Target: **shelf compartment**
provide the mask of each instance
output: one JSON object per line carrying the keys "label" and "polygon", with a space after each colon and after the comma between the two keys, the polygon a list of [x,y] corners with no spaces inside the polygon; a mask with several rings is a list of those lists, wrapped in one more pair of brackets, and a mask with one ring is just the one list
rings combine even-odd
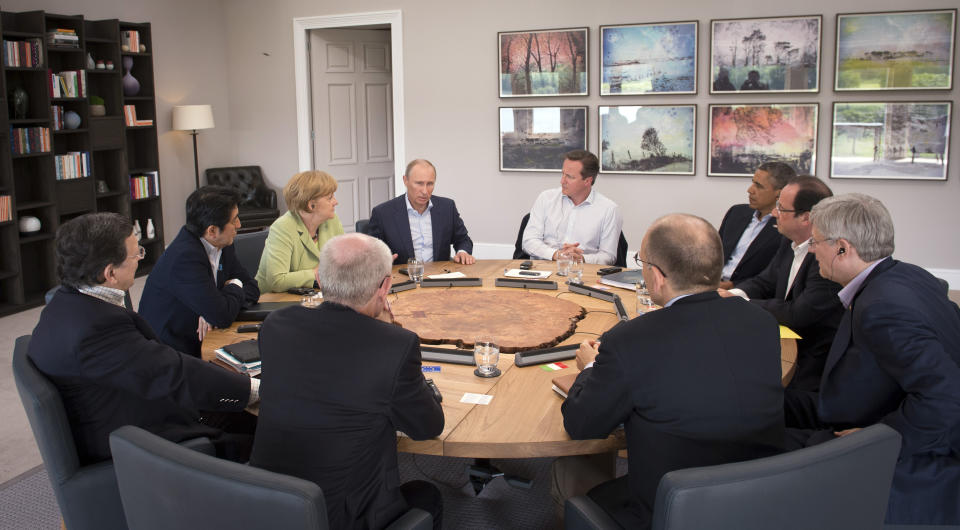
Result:
{"label": "shelf compartment", "polygon": [[54,234],[50,233],[41,232],[41,233],[28,236],[21,236],[20,241],[21,245],[54,239]]}
{"label": "shelf compartment", "polygon": [[29,201],[25,202],[18,202],[16,209],[19,213],[21,211],[32,210],[49,207],[54,205],[54,202],[50,201]]}

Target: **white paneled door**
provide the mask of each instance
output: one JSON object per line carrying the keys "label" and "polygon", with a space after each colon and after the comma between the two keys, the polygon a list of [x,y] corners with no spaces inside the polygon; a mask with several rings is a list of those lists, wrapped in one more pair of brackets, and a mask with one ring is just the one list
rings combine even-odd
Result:
{"label": "white paneled door", "polygon": [[347,232],[353,231],[356,220],[368,218],[372,207],[393,197],[394,167],[390,35],[390,30],[319,29],[310,31],[310,52],[313,125],[314,168],[328,172],[338,180],[337,199],[339,203],[336,210]]}

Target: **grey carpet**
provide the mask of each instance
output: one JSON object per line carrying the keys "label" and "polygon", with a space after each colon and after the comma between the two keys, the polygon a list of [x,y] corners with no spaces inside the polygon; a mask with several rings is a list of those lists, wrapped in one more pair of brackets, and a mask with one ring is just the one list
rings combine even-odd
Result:
{"label": "grey carpet", "polygon": [[[550,458],[530,459],[495,460],[491,463],[505,473],[533,480],[531,489],[521,489],[510,486],[501,478],[493,479],[477,497],[467,478],[467,466],[473,463],[472,459],[427,456],[399,453],[399,469],[402,481],[419,479],[431,481],[441,489],[444,502],[444,529],[495,529],[534,528],[541,529],[562,528],[561,512],[550,497]],[[40,466],[0,485],[0,530],[43,529],[58,529],[60,524],[60,513],[45,470]],[[626,471],[626,460],[618,458],[618,475]]]}

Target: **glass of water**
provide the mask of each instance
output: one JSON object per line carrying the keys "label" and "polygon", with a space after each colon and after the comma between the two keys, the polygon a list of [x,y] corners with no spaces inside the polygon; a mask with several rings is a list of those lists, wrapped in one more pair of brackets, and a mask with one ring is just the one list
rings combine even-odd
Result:
{"label": "glass of water", "polygon": [[583,284],[584,261],[582,257],[574,256],[570,260],[570,264],[568,269],[569,273],[569,283]]}
{"label": "glass of water", "polygon": [[566,276],[568,275],[571,263],[571,257],[568,253],[562,252],[557,255],[557,276]]}
{"label": "glass of water", "polygon": [[640,282],[636,283],[636,314],[640,315],[650,311],[656,309],[656,306],[652,300],[644,282]]}
{"label": "glass of water", "polygon": [[498,367],[499,355],[499,346],[492,336],[483,334],[476,337],[474,344],[474,354],[476,367],[475,375],[486,378],[500,376],[501,372]]}
{"label": "glass of water", "polygon": [[301,298],[301,306],[309,308],[315,308],[319,306],[322,302],[322,294],[319,292],[311,295],[307,295]]}
{"label": "glass of water", "polygon": [[407,263],[407,269],[409,278],[413,281],[419,284],[423,278],[424,270],[424,266],[423,262],[416,258],[410,258]]}

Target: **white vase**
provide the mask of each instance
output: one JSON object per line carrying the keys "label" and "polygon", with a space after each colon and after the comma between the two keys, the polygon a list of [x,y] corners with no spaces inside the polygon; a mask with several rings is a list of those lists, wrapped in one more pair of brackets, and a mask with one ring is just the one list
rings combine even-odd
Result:
{"label": "white vase", "polygon": [[139,220],[135,220],[134,223],[134,234],[139,242],[140,238],[141,240],[142,233],[141,228],[139,222]]}
{"label": "white vase", "polygon": [[156,235],[155,228],[153,223],[152,218],[148,219],[146,229],[146,235],[148,239],[154,239]]}

